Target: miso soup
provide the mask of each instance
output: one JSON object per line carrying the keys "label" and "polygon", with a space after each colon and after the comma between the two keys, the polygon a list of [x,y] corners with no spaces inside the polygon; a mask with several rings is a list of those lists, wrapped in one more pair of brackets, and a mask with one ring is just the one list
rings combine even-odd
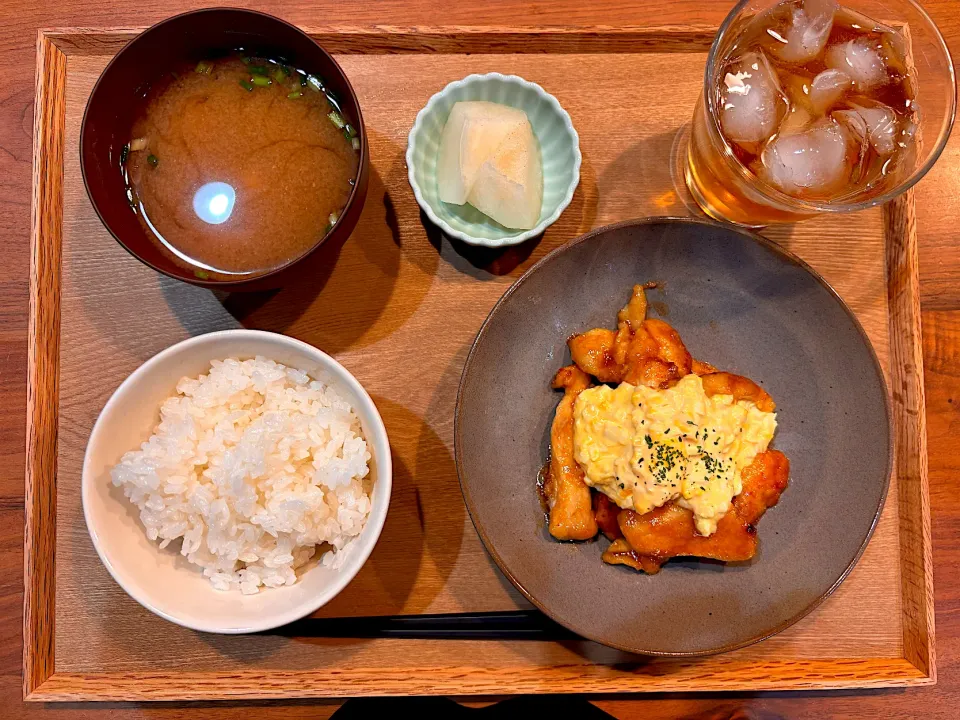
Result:
{"label": "miso soup", "polygon": [[145,228],[180,264],[193,268],[199,278],[260,274],[276,268],[308,251],[338,220],[357,178],[360,142],[356,130],[325,86],[323,79],[274,60],[236,54],[177,69],[147,92],[121,159],[131,205]]}

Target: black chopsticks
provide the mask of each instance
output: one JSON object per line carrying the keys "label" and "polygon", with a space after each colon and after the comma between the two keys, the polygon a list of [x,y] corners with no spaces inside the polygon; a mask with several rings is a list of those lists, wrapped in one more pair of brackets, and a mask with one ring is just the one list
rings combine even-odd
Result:
{"label": "black chopsticks", "polygon": [[498,612],[340,618],[307,618],[293,623],[273,632],[289,637],[437,639],[530,640],[552,641],[578,639],[576,635],[557,624],[537,610]]}

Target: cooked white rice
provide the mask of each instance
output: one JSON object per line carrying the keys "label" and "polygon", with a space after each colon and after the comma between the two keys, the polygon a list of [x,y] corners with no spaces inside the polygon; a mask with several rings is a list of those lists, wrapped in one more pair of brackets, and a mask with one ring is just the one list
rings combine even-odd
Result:
{"label": "cooked white rice", "polygon": [[372,505],[363,480],[368,477],[370,455],[355,412],[333,389],[299,371],[258,356],[255,360],[230,359],[213,362],[209,374],[179,380],[176,394],[162,403],[160,424],[139,450],[127,452],[111,472],[112,480],[138,508],[148,539],[160,541],[161,548],[182,537],[181,554],[200,567],[216,589],[257,593],[261,586],[274,587],[296,583],[296,570],[313,557],[319,544],[333,546],[320,560],[324,565],[338,566],[349,544],[362,530]]}

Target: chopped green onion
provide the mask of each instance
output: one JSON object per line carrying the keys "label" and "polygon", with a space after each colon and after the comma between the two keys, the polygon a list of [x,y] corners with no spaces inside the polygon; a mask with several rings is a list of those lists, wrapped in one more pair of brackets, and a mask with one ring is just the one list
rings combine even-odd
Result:
{"label": "chopped green onion", "polygon": [[358,137],[353,137],[352,139],[351,137],[351,142],[352,146],[355,151],[359,151],[361,145],[360,141]]}
{"label": "chopped green onion", "polygon": [[298,90],[288,93],[287,97],[290,99],[295,99],[303,96],[302,92]]}
{"label": "chopped green onion", "polygon": [[157,167],[159,161],[157,157],[155,155],[151,154],[149,154],[147,159],[148,163],[153,167]]}
{"label": "chopped green onion", "polygon": [[345,126],[345,122],[338,112],[332,110],[328,115],[328,117],[335,126],[339,129],[343,129]]}
{"label": "chopped green onion", "polygon": [[127,160],[130,149],[129,143],[123,146],[120,153],[120,163],[121,165],[125,164],[126,160]]}
{"label": "chopped green onion", "polygon": [[350,124],[346,124],[343,129],[345,136],[349,139],[357,136],[357,131]]}
{"label": "chopped green onion", "polygon": [[265,66],[259,65],[250,65],[248,68],[249,72],[254,75],[260,75],[265,76],[268,74],[268,70]]}
{"label": "chopped green onion", "polygon": [[302,75],[301,74],[299,78],[300,86],[303,87],[307,86],[308,82],[306,76]]}
{"label": "chopped green onion", "polygon": [[264,87],[268,86],[272,84],[272,80],[265,76],[260,75],[256,75],[251,78],[252,83],[257,86]]}
{"label": "chopped green onion", "polygon": [[318,92],[322,92],[324,88],[322,81],[317,77],[313,75],[307,75],[306,80],[307,84],[313,89]]}
{"label": "chopped green onion", "polygon": [[195,277],[202,280],[206,280],[210,277],[209,273],[205,271],[197,268],[194,272]]}
{"label": "chopped green onion", "polygon": [[199,61],[195,68],[195,72],[199,74],[210,74],[212,70],[213,66],[211,63],[204,61]]}
{"label": "chopped green onion", "polygon": [[329,215],[329,216],[328,220],[330,225],[331,226],[335,225],[339,218],[339,217],[338,213],[334,212]]}
{"label": "chopped green onion", "polygon": [[253,91],[254,87],[252,83],[245,79],[239,79],[239,85],[248,91]]}
{"label": "chopped green onion", "polygon": [[273,79],[278,83],[282,83],[287,77],[282,68],[278,66],[274,71],[272,75]]}

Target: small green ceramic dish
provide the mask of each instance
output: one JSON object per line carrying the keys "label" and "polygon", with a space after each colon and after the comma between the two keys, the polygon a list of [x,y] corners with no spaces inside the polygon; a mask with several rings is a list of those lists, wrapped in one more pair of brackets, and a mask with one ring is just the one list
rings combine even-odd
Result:
{"label": "small green ceramic dish", "polygon": [[[473,245],[500,247],[518,244],[543,233],[546,228],[555,222],[571,200],[580,178],[581,155],[578,135],[567,113],[555,98],[538,85],[515,76],[490,73],[484,75],[474,74],[450,84],[433,96],[419,113],[410,132],[406,157],[409,181],[419,204],[430,220],[449,236]],[[438,196],[436,169],[441,134],[453,105],[458,101],[485,100],[525,110],[539,144],[543,166],[543,201],[539,223],[529,231],[506,228],[469,205],[458,206],[442,202]]]}

